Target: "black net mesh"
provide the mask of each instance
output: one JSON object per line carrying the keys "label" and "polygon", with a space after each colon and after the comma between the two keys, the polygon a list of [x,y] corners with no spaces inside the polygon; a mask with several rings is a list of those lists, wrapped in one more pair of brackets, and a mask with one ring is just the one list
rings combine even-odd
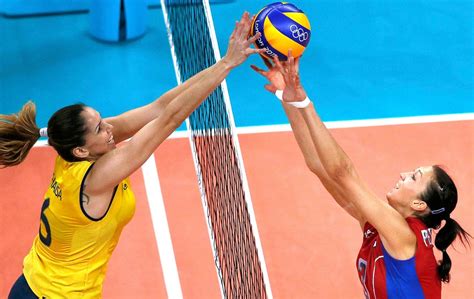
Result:
{"label": "black net mesh", "polygon": [[[189,118],[192,140],[195,150],[194,154],[198,165],[198,180],[204,196],[215,254],[215,263],[220,277],[223,293],[226,298],[266,298],[265,286],[250,218],[245,197],[239,163],[233,139],[233,133],[221,87],[218,87]],[[171,35],[178,68],[183,82],[200,71],[216,63],[204,6],[201,0],[165,0],[166,7]]]}

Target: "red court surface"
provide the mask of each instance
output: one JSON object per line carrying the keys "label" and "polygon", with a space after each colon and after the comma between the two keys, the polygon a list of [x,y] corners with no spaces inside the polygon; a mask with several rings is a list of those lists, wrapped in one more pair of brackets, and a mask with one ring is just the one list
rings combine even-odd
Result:
{"label": "red court surface", "polygon": [[[239,138],[260,236],[274,298],[363,298],[362,288],[357,277],[355,260],[362,238],[358,224],[335,204],[314,175],[307,170],[291,132],[240,135]],[[458,205],[452,216],[470,233],[474,233],[473,211],[474,187],[474,152],[473,143],[474,121],[453,122],[360,128],[335,129],[331,130],[358,168],[360,173],[381,197],[396,184],[400,171],[410,170],[422,165],[440,164],[445,165],[457,184],[459,195]],[[220,298],[220,292],[188,139],[169,139],[156,151],[155,156],[182,292],[184,298]],[[52,172],[54,153],[50,147],[34,148],[24,163],[16,167],[0,170],[1,193],[0,210],[0,226],[3,230],[0,245],[0,297],[5,299],[12,284],[21,272],[22,260],[28,251],[38,230],[42,197]],[[148,202],[158,199],[146,197],[142,171],[138,171],[132,178],[132,185],[137,197],[136,214],[124,231],[110,262],[104,287],[104,298],[167,298],[166,289]],[[472,298],[472,283],[474,279],[474,254],[456,242],[457,251],[452,248],[448,251],[452,259],[452,283],[443,287],[443,298]]]}

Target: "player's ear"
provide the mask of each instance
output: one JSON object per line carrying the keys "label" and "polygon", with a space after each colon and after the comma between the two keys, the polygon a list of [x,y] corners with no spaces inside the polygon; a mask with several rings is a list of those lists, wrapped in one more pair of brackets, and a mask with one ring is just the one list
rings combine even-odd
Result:
{"label": "player's ear", "polygon": [[83,159],[89,156],[89,152],[86,148],[80,147],[76,147],[72,150],[72,154],[76,157],[82,159]]}
{"label": "player's ear", "polygon": [[426,210],[428,207],[425,201],[418,199],[416,199],[412,201],[410,205],[412,209],[418,212],[422,212]]}

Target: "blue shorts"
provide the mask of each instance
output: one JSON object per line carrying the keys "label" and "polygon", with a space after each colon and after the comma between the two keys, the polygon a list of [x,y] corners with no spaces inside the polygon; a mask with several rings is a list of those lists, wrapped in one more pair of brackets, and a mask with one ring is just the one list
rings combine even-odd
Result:
{"label": "blue shorts", "polygon": [[29,286],[23,274],[17,279],[17,280],[10,290],[10,295],[9,293],[8,299],[38,299],[38,296],[35,295]]}

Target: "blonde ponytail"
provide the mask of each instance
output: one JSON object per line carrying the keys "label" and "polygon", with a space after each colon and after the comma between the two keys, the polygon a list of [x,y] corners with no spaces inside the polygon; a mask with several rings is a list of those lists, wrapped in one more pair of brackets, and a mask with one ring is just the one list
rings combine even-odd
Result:
{"label": "blonde ponytail", "polygon": [[20,164],[26,157],[32,147],[40,137],[39,129],[36,124],[36,105],[30,101],[24,105],[19,113],[7,115],[0,114],[0,168],[12,166]]}

